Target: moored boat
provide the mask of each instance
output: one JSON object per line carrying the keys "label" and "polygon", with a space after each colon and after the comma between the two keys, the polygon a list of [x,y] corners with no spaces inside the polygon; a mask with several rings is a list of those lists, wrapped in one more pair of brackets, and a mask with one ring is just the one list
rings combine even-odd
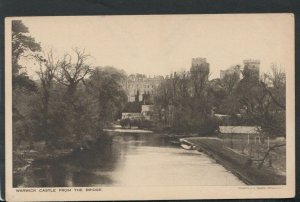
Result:
{"label": "moored boat", "polygon": [[186,150],[195,150],[196,148],[197,147],[193,144],[183,139],[180,139],[180,141],[181,145],[180,143],[181,148],[185,149]]}

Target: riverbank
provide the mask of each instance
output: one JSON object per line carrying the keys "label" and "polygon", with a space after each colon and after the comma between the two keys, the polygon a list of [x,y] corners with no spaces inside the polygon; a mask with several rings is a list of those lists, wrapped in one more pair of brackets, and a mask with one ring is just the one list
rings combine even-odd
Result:
{"label": "riverbank", "polygon": [[107,132],[108,134],[117,133],[144,133],[142,134],[147,133],[153,133],[153,131],[144,129],[132,128],[133,129],[123,128],[114,128],[112,129],[104,129],[104,132]]}
{"label": "riverbank", "polygon": [[109,136],[109,139],[100,141],[86,150],[76,151],[69,155],[51,160],[45,159],[35,160],[32,165],[26,169],[19,182],[15,187],[96,187],[113,186],[117,187],[122,186],[224,186],[242,186],[245,184],[222,166],[216,163],[208,156],[196,151],[190,151],[181,149],[179,145],[170,144],[169,138],[163,135],[154,133],[152,134],[138,134],[126,133],[121,135]]}
{"label": "riverbank", "polygon": [[[87,142],[82,146],[75,149],[54,150],[50,152],[45,150],[39,149],[35,144],[35,150],[31,150],[18,156],[23,158],[13,158],[16,160],[20,161],[20,164],[14,172],[14,186],[20,184],[21,180],[29,171],[27,170],[33,163],[42,164],[55,164],[59,161],[76,163],[78,159],[83,159],[88,160],[83,164],[79,161],[77,165],[84,165],[82,169],[84,169],[89,164],[95,161],[89,158],[103,154],[103,159],[111,151],[112,138],[116,137],[115,139],[123,144],[126,142],[136,141],[136,145],[148,144],[147,145],[159,144],[159,146],[171,145],[179,147],[183,140],[188,144],[193,146],[192,148],[205,153],[216,161],[216,162],[230,171],[246,184],[251,185],[280,185],[285,184],[285,175],[275,171],[276,164],[273,160],[273,166],[271,167],[266,163],[262,168],[258,169],[257,164],[253,163],[251,165],[249,156],[243,154],[236,150],[228,147],[221,138],[215,137],[200,137],[195,134],[186,134],[154,133],[150,130],[132,129],[107,129],[106,134],[92,141]],[[97,166],[101,167],[106,160],[102,159]],[[143,141],[140,141],[141,136],[143,136]],[[160,140],[157,142],[152,140]]]}
{"label": "riverbank", "polygon": [[249,185],[282,185],[286,184],[286,176],[278,174],[274,168],[265,166],[259,168],[251,162],[251,159],[246,155],[237,152],[227,147],[222,144],[222,140],[216,137],[212,138],[202,137],[191,137],[187,138],[180,139],[194,146],[197,150],[205,153],[212,158],[216,160],[216,162],[220,164],[230,171],[238,177],[244,182]]}
{"label": "riverbank", "polygon": [[21,176],[30,165],[35,161],[50,161],[65,157],[72,154],[72,153],[77,152],[88,150],[96,144],[102,141],[107,142],[107,137],[108,139],[112,136],[123,134],[152,134],[154,131],[143,129],[134,128],[128,129],[119,127],[116,125],[112,128],[103,130],[103,135],[93,139],[88,139],[82,142],[82,144],[77,144],[72,148],[60,148],[46,149],[46,141],[41,141],[33,142],[31,147],[21,147],[13,153],[14,155],[14,169],[14,173]]}
{"label": "riverbank", "polygon": [[[32,180],[23,176],[28,176],[32,175],[32,172],[35,172],[37,165],[46,165],[38,168],[38,173],[43,172],[49,171],[49,165],[55,165],[59,162],[65,162],[63,163],[71,162],[76,165],[79,165],[85,167],[92,163],[96,163],[88,159],[94,156],[99,156],[99,154],[106,154],[106,152],[110,150],[109,146],[110,147],[112,140],[110,136],[105,134],[100,136],[95,139],[86,142],[80,146],[72,148],[66,148],[46,149],[45,144],[40,142],[35,145],[32,149],[22,150],[13,153],[13,161],[14,165],[13,170],[13,187],[24,187],[31,186]],[[78,158],[84,159],[87,161],[84,163],[77,161]],[[40,178],[43,182],[48,180]],[[69,166],[67,169],[71,169]],[[57,169],[54,171],[55,173]],[[58,168],[61,169],[61,167]]]}

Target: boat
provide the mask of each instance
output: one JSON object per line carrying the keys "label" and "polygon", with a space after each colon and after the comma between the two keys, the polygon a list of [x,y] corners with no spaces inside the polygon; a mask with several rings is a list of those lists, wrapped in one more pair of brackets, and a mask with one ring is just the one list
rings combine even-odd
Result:
{"label": "boat", "polygon": [[181,145],[180,143],[181,148],[185,149],[186,150],[195,150],[196,148],[196,146],[189,142],[183,139],[180,139],[180,141]]}

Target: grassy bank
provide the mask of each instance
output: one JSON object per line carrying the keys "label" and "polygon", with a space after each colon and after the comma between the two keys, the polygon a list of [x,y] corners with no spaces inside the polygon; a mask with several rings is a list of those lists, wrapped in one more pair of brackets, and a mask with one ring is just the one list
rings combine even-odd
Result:
{"label": "grassy bank", "polygon": [[196,146],[199,151],[202,151],[207,154],[211,157],[215,159],[217,163],[219,163],[229,170],[247,184],[252,185],[282,185],[286,184],[286,176],[277,172],[276,168],[268,166],[263,166],[260,168],[258,168],[257,164],[252,162],[250,156],[241,153],[226,146],[220,138],[190,137],[192,138],[184,138],[184,140]]}

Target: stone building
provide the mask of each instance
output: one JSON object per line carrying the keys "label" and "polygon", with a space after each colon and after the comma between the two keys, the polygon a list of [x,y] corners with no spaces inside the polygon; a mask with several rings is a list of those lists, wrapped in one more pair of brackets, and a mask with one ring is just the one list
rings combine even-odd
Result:
{"label": "stone building", "polygon": [[155,90],[159,85],[163,79],[163,77],[161,76],[147,77],[145,75],[137,74],[135,75],[129,75],[127,79],[123,85],[126,92],[128,98],[128,102],[141,101],[145,101],[145,99],[151,100],[152,99],[155,92]]}
{"label": "stone building", "polygon": [[210,71],[209,67],[209,63],[207,63],[206,58],[203,58],[200,57],[196,58],[192,58],[192,64],[190,70],[190,74],[193,78],[193,76],[200,77],[198,76],[203,76],[208,80],[209,73]]}
{"label": "stone building", "polygon": [[122,118],[120,119],[124,119],[137,120],[143,120],[146,118],[140,113],[135,113],[127,112],[123,112],[122,114]]}
{"label": "stone building", "polygon": [[259,79],[260,73],[260,60],[257,60],[250,59],[242,61],[244,62],[244,76],[245,74],[247,75],[253,77],[251,78]]}
{"label": "stone building", "polygon": [[141,113],[145,118],[147,120],[153,121],[155,122],[159,121],[159,112],[158,108],[157,108],[153,105],[142,105],[142,108]]}

